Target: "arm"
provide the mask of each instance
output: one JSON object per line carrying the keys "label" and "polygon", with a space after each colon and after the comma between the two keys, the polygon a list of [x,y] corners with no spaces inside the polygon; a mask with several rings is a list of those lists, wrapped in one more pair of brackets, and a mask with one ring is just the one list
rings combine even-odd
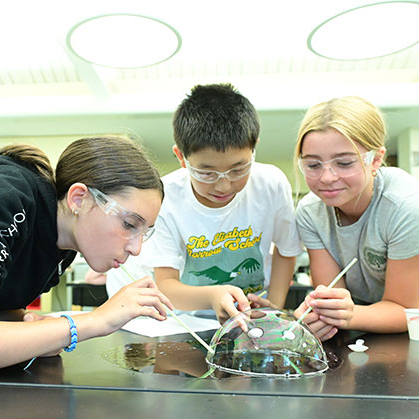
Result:
{"label": "arm", "polygon": [[[73,316],[77,329],[79,342],[95,337],[107,335],[117,330],[130,320],[141,315],[149,316],[159,320],[165,320],[165,312],[163,304],[173,309],[173,307],[169,300],[159,291],[151,279],[147,279],[135,282],[123,288],[109,300],[95,310],[88,313]],[[45,318],[39,321],[12,322],[10,321],[0,322],[0,368],[15,364],[29,359],[33,357],[55,352],[64,347],[68,346],[70,342],[70,335],[68,321],[64,318]]]}
{"label": "arm", "polygon": [[[316,298],[327,298],[331,290],[323,291],[323,297],[319,296],[318,292],[326,287],[340,272],[340,268],[326,249],[312,250],[308,249],[310,264],[311,276],[314,287],[318,287],[314,291],[310,293],[295,311],[294,314],[297,319],[311,306],[314,306]],[[323,341],[330,339],[337,333],[338,329],[333,322],[328,323],[323,317],[322,319],[316,308],[304,318],[304,322],[309,325],[312,331]],[[350,298],[349,292],[344,288],[345,284],[342,278],[335,286],[333,290],[334,293],[337,287],[342,287],[339,292]],[[351,299],[349,301],[342,301],[342,306],[346,302],[349,310],[346,317],[351,317],[351,311],[350,307],[354,305]]]}
{"label": "arm", "polygon": [[284,306],[289,287],[292,280],[295,267],[296,257],[285,257],[280,254],[275,245],[273,253],[272,268],[269,288],[268,299],[279,308],[283,308]]}
{"label": "arm", "polygon": [[283,308],[285,303],[290,284],[292,280],[295,266],[296,257],[285,257],[281,255],[275,245],[273,253],[271,276],[268,296],[267,300],[255,294],[248,294],[248,298],[251,303],[253,308],[263,307],[278,308]]}
{"label": "arm", "polygon": [[[222,321],[239,313],[239,310],[243,311],[249,308],[249,302],[241,289],[235,286],[227,285],[194,286],[183,284],[179,278],[179,271],[175,269],[167,267],[160,267],[154,269],[155,280],[160,290],[170,298],[177,309],[184,310],[214,309],[219,320]],[[237,308],[234,306],[237,301]]]}
{"label": "arm", "polygon": [[419,254],[411,258],[400,260],[387,260],[387,266],[384,295],[382,301],[366,306],[355,306],[354,315],[350,323],[348,328],[379,333],[397,333],[407,331],[407,326],[404,308],[415,308],[419,307]]}
{"label": "arm", "polygon": [[[314,307],[313,311],[318,314],[320,319],[330,324],[343,329],[352,329],[378,333],[394,333],[403,332],[407,330],[404,308],[419,306],[419,254],[411,258],[400,260],[387,259],[387,265],[384,294],[381,301],[366,306],[362,305],[354,305],[347,290],[343,289],[344,285],[338,283],[337,287],[342,287],[329,290],[318,288],[309,295],[313,300],[309,303]],[[324,250],[309,251],[314,286],[321,284],[326,285],[328,277],[330,282],[335,275],[333,263],[327,263],[327,257],[323,254]],[[351,302],[353,306],[351,311]]]}

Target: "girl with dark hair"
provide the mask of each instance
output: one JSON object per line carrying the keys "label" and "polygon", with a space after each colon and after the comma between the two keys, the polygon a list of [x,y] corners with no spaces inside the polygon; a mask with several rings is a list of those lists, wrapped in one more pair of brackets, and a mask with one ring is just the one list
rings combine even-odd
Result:
{"label": "girl with dark hair", "polygon": [[59,319],[38,316],[33,313],[25,313],[24,309],[38,296],[59,283],[59,277],[74,259],[77,251],[81,252],[89,265],[96,271],[104,272],[125,262],[129,255],[139,255],[143,241],[150,237],[163,197],[163,187],[157,171],[150,163],[137,143],[122,137],[107,136],[81,139],[70,144],[60,157],[55,174],[46,155],[38,148],[28,145],[10,145],[0,150],[0,368],[39,356],[59,353],[63,347],[67,351],[73,350],[79,341],[112,333],[137,316],[146,315],[162,321],[166,318],[164,304],[173,309],[172,304],[156,287],[152,279],[143,279],[121,289],[119,293],[92,312],[71,317],[67,315]]}

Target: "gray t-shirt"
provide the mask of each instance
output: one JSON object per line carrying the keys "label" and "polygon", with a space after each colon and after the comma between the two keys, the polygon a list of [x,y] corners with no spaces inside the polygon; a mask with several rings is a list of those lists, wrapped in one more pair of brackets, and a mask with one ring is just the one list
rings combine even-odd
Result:
{"label": "gray t-shirt", "polygon": [[419,180],[398,168],[384,168],[380,169],[374,183],[374,192],[372,201],[367,209],[356,223],[348,226],[338,227],[335,215],[334,208],[326,206],[321,199],[311,192],[300,201],[297,208],[297,224],[300,235],[307,249],[327,249],[342,269],[355,257],[359,260],[346,274],[346,287],[351,293],[353,300],[359,304],[369,304],[380,301],[384,293],[384,289],[387,259],[406,259],[419,254]]}

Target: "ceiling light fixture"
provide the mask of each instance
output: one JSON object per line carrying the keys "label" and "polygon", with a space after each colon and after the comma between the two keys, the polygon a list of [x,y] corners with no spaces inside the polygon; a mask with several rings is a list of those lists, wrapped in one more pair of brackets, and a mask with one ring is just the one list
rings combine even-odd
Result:
{"label": "ceiling light fixture", "polygon": [[92,17],[77,24],[69,31],[66,41],[69,49],[80,58],[90,63],[102,66],[116,68],[139,68],[154,65],[167,60],[178,52],[182,43],[180,35],[173,27],[162,21],[146,16],[131,14],[111,14]]}
{"label": "ceiling light fixture", "polygon": [[363,60],[381,57],[399,52],[419,43],[419,37],[417,26],[419,19],[419,3],[415,1],[386,1],[361,6],[348,10],[330,18],[316,27],[310,34],[307,41],[308,48],[317,55],[325,58],[339,60]]}

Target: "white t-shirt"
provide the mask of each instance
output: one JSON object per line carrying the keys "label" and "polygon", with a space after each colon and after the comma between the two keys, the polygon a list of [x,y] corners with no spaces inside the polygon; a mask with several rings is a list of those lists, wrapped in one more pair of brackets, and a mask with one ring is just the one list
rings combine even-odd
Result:
{"label": "white t-shirt", "polygon": [[[165,196],[161,210],[156,223],[156,232],[143,246],[141,254],[137,257],[130,257],[127,267],[136,266],[137,272],[148,273],[155,267],[169,267],[179,270],[182,283],[193,285],[205,285],[228,284],[239,286],[246,292],[255,292],[267,286],[270,280],[272,254],[270,252],[272,243],[276,245],[280,254],[287,257],[297,256],[302,250],[301,243],[297,231],[290,184],[282,171],[273,165],[254,163],[249,179],[244,189],[234,197],[232,201],[222,208],[210,208],[201,204],[196,198],[193,192],[188,171],[184,169],[179,169],[163,177]],[[114,275],[112,270],[108,282]]]}
{"label": "white t-shirt", "polygon": [[385,278],[387,259],[406,259],[419,254],[419,180],[400,169],[387,167],[380,169],[375,179],[373,197],[371,203],[358,221],[353,224],[341,227],[337,225],[334,209],[325,205],[318,196],[310,193],[301,200],[297,208],[297,221],[300,234],[305,246],[309,249],[326,249],[336,261],[342,269],[355,257],[359,260],[348,272],[345,277],[346,286],[355,301],[360,304],[368,304],[381,301],[384,292]]}

